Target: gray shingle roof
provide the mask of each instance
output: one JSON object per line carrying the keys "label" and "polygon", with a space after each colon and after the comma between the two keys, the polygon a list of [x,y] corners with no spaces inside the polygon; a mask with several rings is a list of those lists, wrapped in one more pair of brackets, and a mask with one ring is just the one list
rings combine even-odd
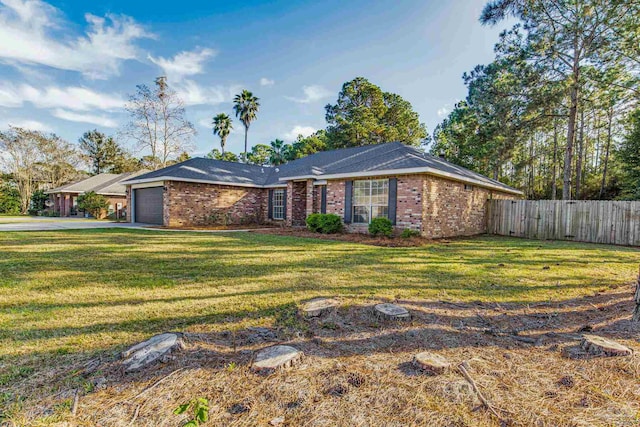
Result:
{"label": "gray shingle roof", "polygon": [[47,191],[47,193],[84,193],[92,191],[104,195],[126,195],[126,185],[121,183],[126,179],[130,179],[147,171],[139,171],[137,172],[131,172],[120,174],[114,174],[106,173],[100,174],[56,188]]}
{"label": "gray shingle roof", "polygon": [[203,158],[193,158],[182,162],[135,177],[135,181],[140,180],[145,180],[150,181],[156,179],[160,180],[170,178],[201,181],[207,181],[232,185],[261,186],[266,185],[268,177],[272,171],[272,168],[240,163],[215,160]]}
{"label": "gray shingle roof", "polygon": [[317,179],[336,178],[343,176],[368,176],[391,174],[416,173],[420,172],[443,176],[492,188],[497,188],[512,192],[519,193],[519,191],[495,180],[427,154],[416,148],[397,142],[320,152],[276,167],[265,167],[200,158],[196,158],[139,176],[129,182],[149,181],[156,179],[190,180],[249,186],[267,186],[282,185],[287,179],[298,178],[313,178]]}

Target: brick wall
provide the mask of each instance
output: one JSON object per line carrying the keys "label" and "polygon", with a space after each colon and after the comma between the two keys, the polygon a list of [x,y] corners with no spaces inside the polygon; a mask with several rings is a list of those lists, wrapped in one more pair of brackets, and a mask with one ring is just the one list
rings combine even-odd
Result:
{"label": "brick wall", "polygon": [[266,220],[267,212],[268,190],[263,189],[207,184],[170,181],[164,183],[166,187],[163,210],[165,225],[172,226],[187,226],[211,224],[216,221],[228,220],[230,224],[260,223]]}
{"label": "brick wall", "polygon": [[437,238],[480,234],[486,232],[486,207],[488,199],[495,198],[510,199],[518,197],[509,194],[490,190],[476,186],[471,186],[471,189],[464,189],[466,184],[433,176],[425,176],[424,183],[424,204],[422,226],[422,235],[429,238]]}
{"label": "brick wall", "polygon": [[320,213],[321,211],[321,206],[322,188],[326,187],[325,186],[321,185],[316,185],[314,186],[313,187],[313,213]]}
{"label": "brick wall", "polygon": [[408,228],[421,231],[423,217],[424,181],[426,176],[420,175],[397,176],[397,196],[396,219],[396,228],[400,230]]}
{"label": "brick wall", "polygon": [[131,209],[131,197],[132,189],[131,185],[127,185],[126,188],[126,206],[125,204],[126,216],[128,222],[132,222],[133,218],[132,212]]}
{"label": "brick wall", "polygon": [[336,214],[343,218],[344,218],[345,187],[345,181],[332,180],[327,182],[326,209],[326,213],[331,213]]}
{"label": "brick wall", "polygon": [[[518,197],[510,194],[493,191],[474,186],[472,190],[465,190],[463,183],[427,175],[405,175],[397,177],[396,230],[400,231],[409,228],[420,231],[425,237],[436,238],[479,234],[486,232],[486,203],[489,198],[500,198],[509,199]],[[345,181],[339,180],[330,180],[327,184],[327,213],[336,213],[344,219]],[[367,232],[367,225],[361,224],[347,224],[346,229],[351,232]],[[376,177],[376,179],[389,177]]]}
{"label": "brick wall", "polygon": [[[117,204],[121,202],[123,206],[122,210],[128,212],[127,208],[128,202],[128,198],[125,196],[108,196],[110,197],[106,197],[108,205],[112,205],[114,214],[116,213],[117,209]],[[104,212],[102,218],[105,218],[107,216],[107,212]],[[118,214],[118,217],[121,217],[123,215]]]}

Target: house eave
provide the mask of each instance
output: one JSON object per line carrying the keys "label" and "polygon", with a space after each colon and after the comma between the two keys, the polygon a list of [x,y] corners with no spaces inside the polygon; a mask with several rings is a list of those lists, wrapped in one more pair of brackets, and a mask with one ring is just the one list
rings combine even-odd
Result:
{"label": "house eave", "polygon": [[278,184],[262,185],[250,183],[236,183],[220,181],[183,178],[171,176],[162,176],[150,178],[128,180],[120,183],[124,185],[132,185],[153,182],[159,182],[170,181],[181,182],[198,183],[214,185],[220,185],[253,188],[277,188],[286,186],[286,184]]}
{"label": "house eave", "polygon": [[[79,195],[84,194],[88,191],[68,190],[49,190],[44,192],[46,193],[44,194],[77,194]],[[99,191],[95,193],[101,195],[105,196],[126,197],[126,193],[109,193],[99,192]],[[93,190],[88,190],[91,191]]]}

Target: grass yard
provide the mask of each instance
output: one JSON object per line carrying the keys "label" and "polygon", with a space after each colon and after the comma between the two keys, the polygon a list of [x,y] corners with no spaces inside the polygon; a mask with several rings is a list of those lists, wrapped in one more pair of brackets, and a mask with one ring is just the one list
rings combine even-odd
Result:
{"label": "grass yard", "polygon": [[[565,242],[543,242],[504,238],[480,237],[408,248],[383,248],[350,243],[250,233],[209,234],[116,229],[0,233],[0,421],[23,425],[168,425],[180,425],[181,418],[171,413],[177,405],[197,396],[210,399],[210,425],[266,425],[274,417],[285,416],[286,425],[338,426],[473,425],[500,425],[500,421],[482,408],[458,372],[432,377],[418,373],[409,364],[414,353],[430,348],[457,363],[468,360],[474,378],[508,425],[640,425],[640,363],[637,357],[579,360],[562,357],[562,348],[575,344],[575,333],[585,326],[640,351],[637,326],[627,321],[632,307],[632,282],[637,275],[640,251],[629,248]],[[133,344],[164,331],[184,331],[187,347],[167,362],[134,374],[123,374],[116,359],[119,352]],[[301,365],[265,378],[248,370],[253,351],[277,342],[291,344],[306,352]],[[337,296],[343,303],[332,318],[308,321],[296,314],[299,302],[318,296]],[[399,303],[412,311],[412,321],[399,324],[383,324],[370,316],[371,305],[386,301]],[[268,327],[276,339],[257,338],[250,327]],[[513,339],[513,334],[535,338],[535,344]],[[71,410],[76,392],[79,396],[75,417]],[[153,392],[139,394],[153,384]]]}

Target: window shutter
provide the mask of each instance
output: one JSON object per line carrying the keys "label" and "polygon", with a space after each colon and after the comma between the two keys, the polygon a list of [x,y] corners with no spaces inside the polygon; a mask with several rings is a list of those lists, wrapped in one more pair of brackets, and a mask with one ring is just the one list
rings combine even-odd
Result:
{"label": "window shutter", "polygon": [[396,225],[397,198],[397,178],[390,178],[389,181],[388,204],[388,213],[389,219],[393,225]]}
{"label": "window shutter", "polygon": [[274,191],[273,189],[269,189],[268,194],[268,219],[273,219],[273,201]]}
{"label": "window shutter", "polygon": [[344,223],[351,223],[352,219],[352,193],[353,181],[345,181],[345,196],[344,219]]}
{"label": "window shutter", "polygon": [[283,217],[286,221],[287,217],[287,189],[284,189],[283,192]]}
{"label": "window shutter", "polygon": [[324,186],[321,187],[321,198],[320,213],[325,214],[326,214],[326,193],[327,189],[325,184]]}

